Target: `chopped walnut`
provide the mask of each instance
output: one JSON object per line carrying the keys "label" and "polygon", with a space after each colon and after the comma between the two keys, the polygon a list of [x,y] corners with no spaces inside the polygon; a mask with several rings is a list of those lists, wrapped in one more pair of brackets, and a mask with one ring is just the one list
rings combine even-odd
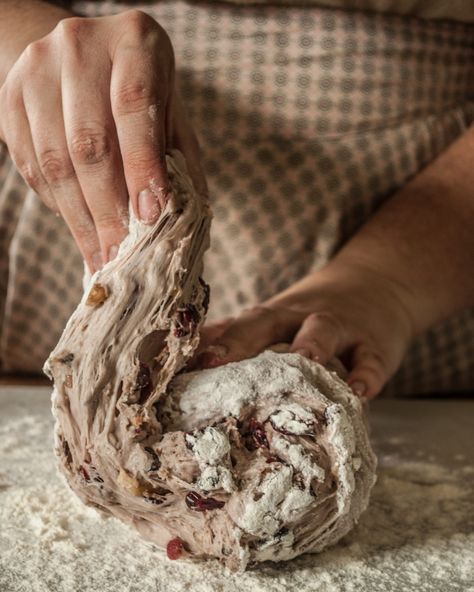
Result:
{"label": "chopped walnut", "polygon": [[131,424],[136,428],[141,427],[145,420],[144,420],[143,416],[139,415],[135,415],[137,416],[133,416],[130,420]]}
{"label": "chopped walnut", "polygon": [[108,287],[103,285],[99,283],[95,283],[92,287],[87,298],[86,303],[89,306],[97,307],[102,305],[109,296],[109,292]]}
{"label": "chopped walnut", "polygon": [[138,480],[130,475],[128,472],[123,469],[121,469],[117,478],[117,484],[127,490],[131,495],[136,496],[141,496],[145,490],[140,484]]}

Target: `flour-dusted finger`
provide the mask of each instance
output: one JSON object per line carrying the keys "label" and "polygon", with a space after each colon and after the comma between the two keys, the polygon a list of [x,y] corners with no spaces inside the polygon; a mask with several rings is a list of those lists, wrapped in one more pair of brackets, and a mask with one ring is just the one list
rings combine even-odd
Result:
{"label": "flour-dusted finger", "polygon": [[4,120],[0,132],[0,138],[8,144],[9,153],[19,172],[28,186],[36,192],[48,208],[57,213],[59,212],[57,204],[43,176],[37,160],[23,98],[22,93],[10,93],[9,97],[3,88],[0,91],[0,106],[9,113],[9,117]]}
{"label": "flour-dusted finger", "polygon": [[[48,188],[49,193],[56,203],[59,211],[69,227],[91,271],[95,271],[103,266],[103,260],[100,244],[94,223],[77,178],[70,156],[65,133],[60,87],[56,78],[61,74],[53,69],[47,73],[33,68],[34,64],[40,64],[45,55],[54,51],[54,45],[41,40],[30,45],[29,52],[38,57],[31,60],[30,85],[24,89],[24,103],[39,170]],[[38,94],[41,90],[43,102],[38,102]],[[47,110],[42,105],[49,105]]]}
{"label": "flour-dusted finger", "polygon": [[[109,88],[110,71],[98,73],[85,67],[90,59],[88,46],[75,44],[73,35],[80,35],[81,27],[85,27],[83,19],[69,19],[63,27],[65,40],[70,46],[63,63],[62,74],[62,102],[65,130],[70,157],[99,238],[103,260],[108,261],[114,258],[121,242],[128,232],[128,197],[119,145],[110,103]],[[78,79],[76,75],[79,70],[85,73]]]}
{"label": "flour-dusted finger", "polygon": [[[170,189],[165,157],[166,143],[165,121],[170,93],[170,87],[173,83],[173,73],[156,61],[147,49],[147,45],[152,45],[160,35],[166,40],[166,35],[152,18],[139,11],[134,10],[119,16],[129,20],[129,29],[112,53],[113,62],[111,80],[111,104],[119,141],[128,192],[136,214],[143,222],[150,224],[154,222],[166,205]],[[166,50],[170,55],[169,63],[173,64],[171,44],[168,42]]]}

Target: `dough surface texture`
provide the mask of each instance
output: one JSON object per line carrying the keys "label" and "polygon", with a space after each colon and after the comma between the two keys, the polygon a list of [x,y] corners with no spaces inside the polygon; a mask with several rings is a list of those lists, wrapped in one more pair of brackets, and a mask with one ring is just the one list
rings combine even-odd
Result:
{"label": "dough surface texture", "polygon": [[203,254],[208,244],[211,215],[207,204],[195,193],[180,152],[167,155],[172,195],[158,222],[149,228],[132,219],[128,236],[115,259],[93,277],[44,369],[54,379],[53,412],[56,418],[55,447],[61,469],[70,486],[83,501],[136,527],[147,539],[168,550],[168,557],[218,558],[232,570],[242,570],[261,561],[286,561],[306,552],[317,552],[339,540],[356,522],[367,506],[374,480],[376,461],[369,442],[360,401],[337,374],[296,354],[265,352],[255,358],[209,370],[181,372],[198,345],[200,328],[206,313],[210,290],[201,278]]}

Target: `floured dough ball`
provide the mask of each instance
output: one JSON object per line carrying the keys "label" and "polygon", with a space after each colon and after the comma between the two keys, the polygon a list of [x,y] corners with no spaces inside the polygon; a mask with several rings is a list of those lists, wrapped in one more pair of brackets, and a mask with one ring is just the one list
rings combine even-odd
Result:
{"label": "floured dough ball", "polygon": [[167,549],[168,557],[218,558],[234,571],[256,562],[289,559],[305,552],[318,551],[338,540],[354,524],[367,504],[376,464],[364,427],[360,402],[337,375],[295,354],[265,352],[256,358],[211,370],[179,374],[198,345],[199,331],[207,310],[209,291],[201,276],[203,254],[209,242],[210,210],[204,199],[195,192],[186,171],[183,157],[177,151],[167,157],[172,195],[155,226],[146,226],[131,217],[130,234],[121,246],[117,258],[93,276],[78,307],[70,319],[44,370],[54,379],[53,410],[56,420],[56,452],[69,485],[83,501],[134,525],[146,538]]}
{"label": "floured dough ball", "polygon": [[376,460],[369,443],[360,401],[337,374],[297,354],[284,354],[267,351],[255,358],[213,369],[178,375],[169,386],[167,399],[157,413],[165,433],[159,447],[159,456],[168,460],[165,470],[187,483],[192,490],[185,499],[190,511],[197,512],[194,528],[172,533],[183,538],[193,555],[210,555],[221,557],[231,568],[242,569],[249,563],[288,560],[306,552],[317,552],[339,540],[356,522],[368,503],[370,491],[375,481]]}

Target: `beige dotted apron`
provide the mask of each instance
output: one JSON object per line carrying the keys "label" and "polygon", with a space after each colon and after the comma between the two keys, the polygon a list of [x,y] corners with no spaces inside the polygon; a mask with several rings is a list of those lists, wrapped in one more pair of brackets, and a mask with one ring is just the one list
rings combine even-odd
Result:
{"label": "beige dotted apron", "polygon": [[[211,318],[232,314],[281,290],[311,270],[321,267],[385,199],[456,139],[474,120],[474,25],[313,7],[242,6],[220,3],[188,3],[177,0],[147,5],[145,9],[168,31],[175,47],[180,91],[201,141],[215,215],[211,247],[206,260],[206,276],[212,287]],[[83,262],[61,220],[47,211],[20,179],[4,150],[0,166],[1,358],[4,370],[38,372],[79,298]],[[468,310],[433,329],[415,342],[390,387],[398,393],[467,390],[474,385],[474,311]],[[109,14],[128,6],[100,3],[76,3],[76,9],[86,15]]]}

